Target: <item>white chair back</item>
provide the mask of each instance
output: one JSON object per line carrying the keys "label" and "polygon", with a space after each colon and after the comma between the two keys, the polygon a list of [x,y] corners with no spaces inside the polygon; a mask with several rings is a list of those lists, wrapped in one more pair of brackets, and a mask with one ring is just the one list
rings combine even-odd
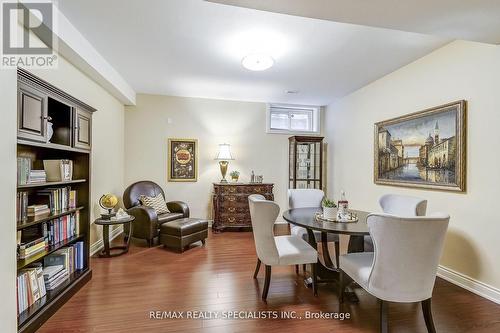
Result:
{"label": "white chair back", "polygon": [[266,265],[275,265],[279,263],[279,256],[274,237],[274,224],[279,214],[280,208],[275,202],[266,200],[265,197],[259,194],[253,194],[248,197],[254,240],[258,258]]}
{"label": "white chair back", "polygon": [[375,253],[371,272],[368,281],[368,290],[381,299],[397,302],[416,302],[431,298],[438,266],[443,247],[445,235],[449,221],[449,215],[441,213],[425,217],[401,217],[385,214],[369,214],[367,221],[370,233],[374,242]]}
{"label": "white chair back", "polygon": [[384,213],[400,216],[425,216],[426,212],[427,204],[427,200],[416,197],[411,196],[390,194],[386,194],[379,199],[379,203]]}
{"label": "white chair back", "polygon": [[302,208],[321,207],[321,204],[324,197],[324,191],[317,189],[288,189],[289,208],[291,209],[298,208]]}

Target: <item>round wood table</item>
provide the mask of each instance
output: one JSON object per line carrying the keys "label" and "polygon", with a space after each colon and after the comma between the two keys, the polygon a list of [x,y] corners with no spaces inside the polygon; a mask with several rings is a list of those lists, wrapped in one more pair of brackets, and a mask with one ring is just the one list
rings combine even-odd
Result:
{"label": "round wood table", "polygon": [[[369,235],[368,226],[366,222],[369,212],[354,210],[349,210],[357,215],[359,221],[355,222],[333,222],[317,219],[316,215],[322,213],[322,208],[298,208],[288,210],[283,213],[283,218],[291,224],[305,228],[308,234],[308,242],[312,247],[316,249],[318,244],[314,235],[314,231],[321,231],[321,242],[323,263],[318,259],[316,272],[317,278],[317,283],[321,283],[338,282],[339,274],[339,269],[333,264],[328,247],[327,236],[328,233],[341,234],[350,236],[348,246],[348,253],[359,252],[364,252],[364,236]],[[336,261],[339,262],[339,248],[338,243],[335,243],[335,250]],[[350,300],[356,302],[357,298],[354,293],[345,293]],[[312,279],[308,278],[305,283],[310,286]]]}
{"label": "round wood table", "polygon": [[[110,219],[98,219],[94,221],[95,224],[103,226],[103,238],[104,248],[99,254],[100,257],[106,257],[106,258],[118,256],[127,253],[129,248],[130,239],[132,235],[133,226],[134,216],[130,215],[126,218],[114,220]],[[116,246],[110,247],[109,242],[109,227],[113,225],[118,225],[121,224],[129,224],[129,230],[128,234],[125,239],[124,245],[120,246]],[[111,253],[112,250],[120,250],[119,252]]]}

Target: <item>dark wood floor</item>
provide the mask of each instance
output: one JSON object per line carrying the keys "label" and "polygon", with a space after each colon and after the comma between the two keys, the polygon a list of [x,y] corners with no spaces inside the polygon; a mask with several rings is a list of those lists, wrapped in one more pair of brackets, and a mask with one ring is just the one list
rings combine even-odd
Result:
{"label": "dark wood floor", "polygon": [[[284,332],[378,332],[378,306],[375,299],[360,289],[355,289],[361,301],[357,304],[347,303],[343,310],[350,313],[352,319],[342,321],[329,319],[292,319],[264,320],[242,319],[238,320],[220,319],[191,320],[185,319],[153,320],[149,318],[151,311],[250,311],[263,310],[296,311],[300,317],[307,311],[338,312],[338,300],[333,287],[322,286],[319,290],[319,297],[314,297],[311,290],[304,286],[302,276],[297,276],[293,267],[274,267],[267,305],[261,301],[260,294],[263,284],[263,268],[257,281],[252,279],[256,259],[252,233],[245,232],[210,235],[205,247],[196,246],[182,254],[171,252],[161,247],[147,248],[144,243],[134,240],[129,254],[111,259],[92,258],[93,279],[41,327],[40,332],[215,332],[259,332],[263,331]],[[437,332],[500,332],[500,306],[438,278],[436,283],[433,300],[433,311]],[[418,304],[393,304],[389,307],[389,323],[391,332],[426,332],[424,321]]]}

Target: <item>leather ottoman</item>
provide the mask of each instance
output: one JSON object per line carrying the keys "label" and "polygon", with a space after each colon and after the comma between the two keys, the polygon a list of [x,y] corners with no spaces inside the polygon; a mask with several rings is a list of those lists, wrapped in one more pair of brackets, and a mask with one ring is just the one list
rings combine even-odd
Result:
{"label": "leather ottoman", "polygon": [[184,218],[165,223],[160,226],[160,243],[167,247],[177,249],[182,253],[185,247],[195,242],[200,241],[205,245],[205,240],[208,236],[208,222],[207,220],[192,218]]}

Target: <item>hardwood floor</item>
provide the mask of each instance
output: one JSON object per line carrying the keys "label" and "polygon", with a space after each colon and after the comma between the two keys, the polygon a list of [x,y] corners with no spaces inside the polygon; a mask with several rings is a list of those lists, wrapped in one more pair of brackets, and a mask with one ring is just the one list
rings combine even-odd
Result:
{"label": "hardwood floor", "polygon": [[[294,267],[273,267],[271,283],[267,304],[261,300],[260,295],[264,281],[264,271],[263,266],[256,281],[252,278],[256,262],[252,233],[248,232],[211,234],[204,248],[197,244],[182,254],[175,253],[160,247],[147,248],[144,242],[133,239],[130,252],[124,256],[113,258],[92,258],[93,279],[41,327],[40,333],[101,332],[257,332],[265,331],[284,332],[378,332],[378,301],[359,288],[355,290],[361,301],[357,304],[345,303],[343,311],[350,313],[351,319],[341,321],[332,319],[278,319],[274,320],[236,319],[150,319],[150,311],[296,311],[298,316],[305,316],[306,311],[338,312],[338,301],[334,286],[319,286],[319,297],[314,297],[311,290],[304,287],[302,275],[296,275]],[[442,280],[437,278],[432,305],[435,324],[438,332],[500,332],[500,306]],[[426,332],[424,320],[419,304],[401,304],[391,303],[389,307],[389,327],[391,332]]]}

